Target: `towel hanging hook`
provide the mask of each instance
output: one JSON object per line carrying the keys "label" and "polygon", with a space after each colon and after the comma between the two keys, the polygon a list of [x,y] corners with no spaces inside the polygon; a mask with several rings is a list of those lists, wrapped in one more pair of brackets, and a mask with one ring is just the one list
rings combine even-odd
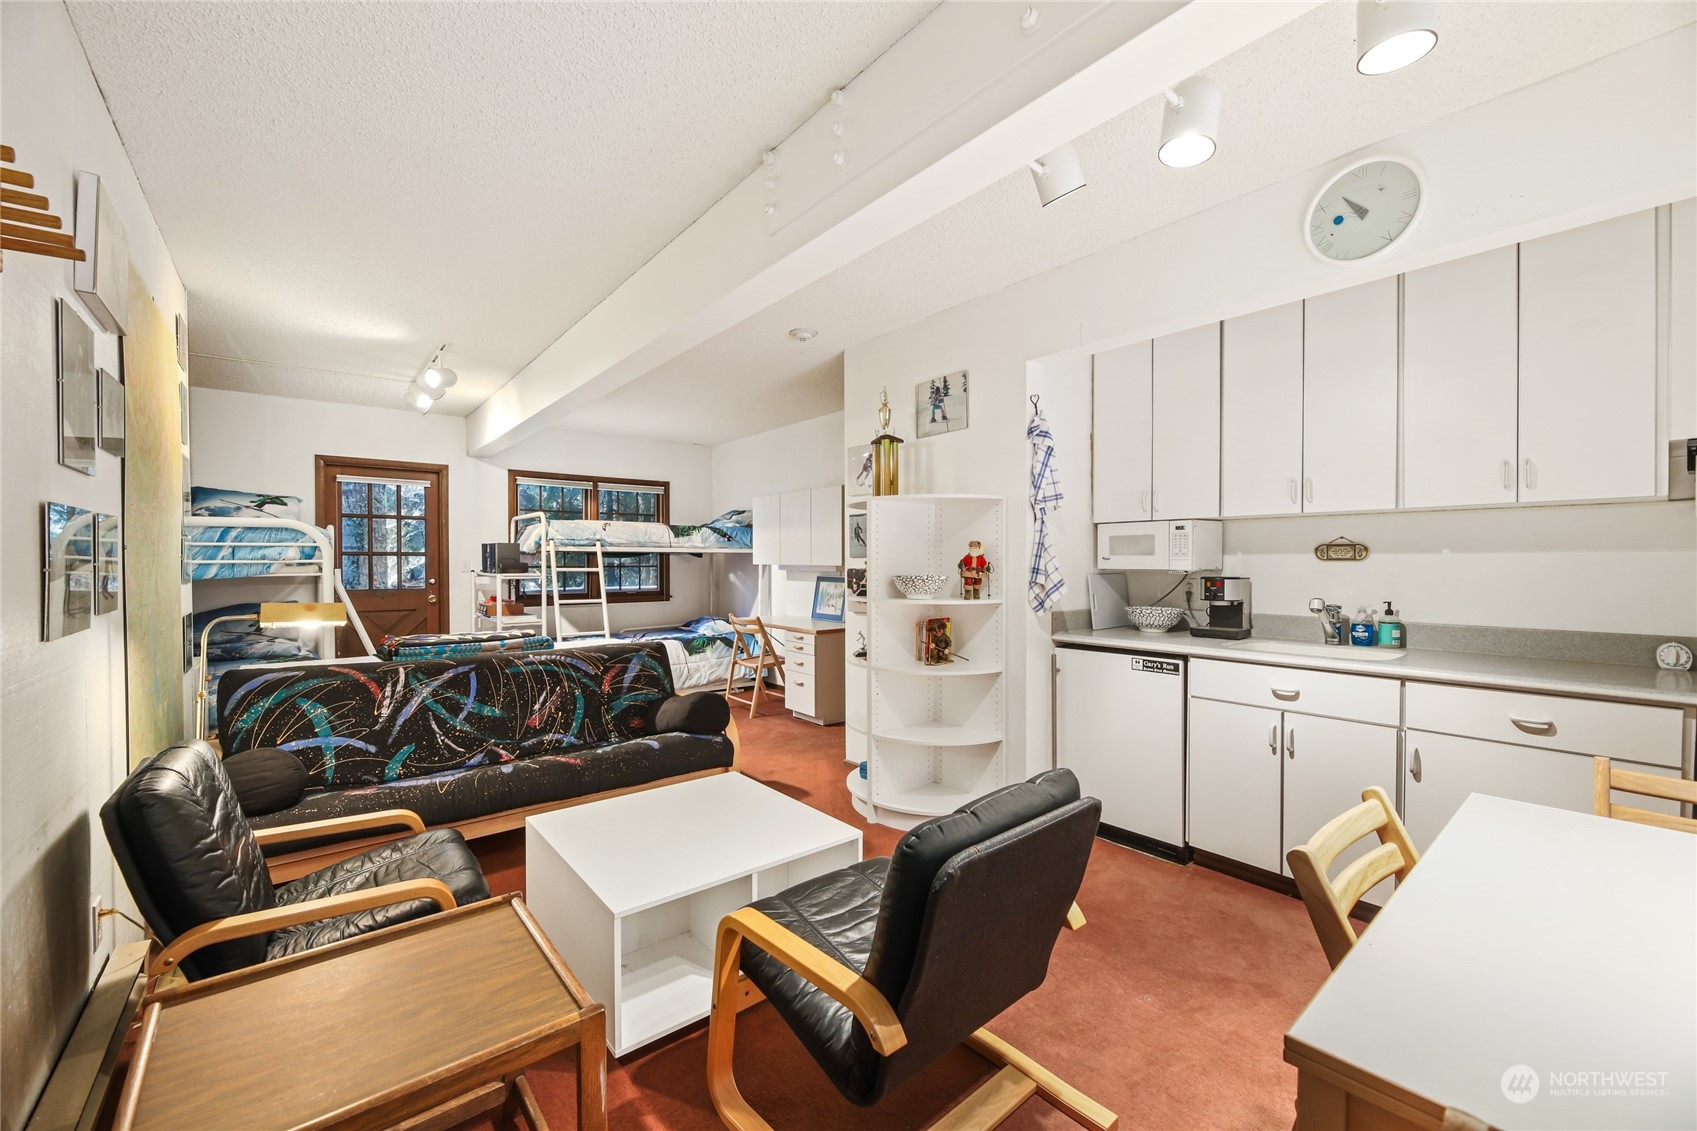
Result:
{"label": "towel hanging hook", "polygon": [[1031,404],[1034,412],[1040,412],[1040,394],[1031,394],[1029,398]]}

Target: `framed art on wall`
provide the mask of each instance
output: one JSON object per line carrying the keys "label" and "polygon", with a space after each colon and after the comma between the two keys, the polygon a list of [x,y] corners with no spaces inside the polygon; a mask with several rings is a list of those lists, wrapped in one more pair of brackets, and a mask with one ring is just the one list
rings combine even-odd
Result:
{"label": "framed art on wall", "polygon": [[94,358],[94,331],[65,299],[58,301],[58,397],[59,463],[89,476],[95,474],[95,456],[98,440],[98,381]]}
{"label": "framed art on wall", "polygon": [[856,445],[847,450],[845,473],[845,494],[851,497],[871,495],[873,487],[873,473],[874,467],[873,450],[870,445]]}
{"label": "framed art on wall", "polygon": [[119,458],[125,457],[125,412],[124,387],[117,377],[102,368],[98,373],[99,407],[99,449]]}
{"label": "framed art on wall", "polygon": [[847,557],[851,560],[864,560],[868,553],[867,530],[867,514],[862,513],[850,513],[848,517],[848,542]]}
{"label": "framed art on wall", "polygon": [[121,554],[122,550],[120,521],[116,515],[96,514],[94,523],[97,549],[95,560],[94,614],[99,615],[113,612],[118,609],[121,590]]}
{"label": "framed art on wall", "polygon": [[44,505],[43,611],[42,632],[44,642],[55,640],[90,627],[93,613],[95,533],[94,513],[72,505],[51,502]]}
{"label": "framed art on wall", "polygon": [[846,579],[841,576],[820,576],[816,578],[811,614],[813,619],[840,622],[844,619],[846,600]]}
{"label": "framed art on wall", "polygon": [[968,373],[964,370],[920,382],[916,388],[916,436],[922,437],[963,430],[968,427]]}

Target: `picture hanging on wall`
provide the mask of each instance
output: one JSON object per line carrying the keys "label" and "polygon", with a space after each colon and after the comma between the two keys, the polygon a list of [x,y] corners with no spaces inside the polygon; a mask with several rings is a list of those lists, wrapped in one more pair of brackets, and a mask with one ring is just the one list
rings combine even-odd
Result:
{"label": "picture hanging on wall", "polygon": [[873,473],[874,467],[873,450],[870,445],[858,445],[849,448],[847,452],[845,474],[845,494],[851,497],[871,495],[873,487]]}
{"label": "picture hanging on wall", "polygon": [[114,515],[98,514],[94,517],[98,552],[95,559],[95,591],[94,611],[97,616],[118,610],[122,583],[121,568],[122,543],[119,517]]}
{"label": "picture hanging on wall", "polygon": [[186,382],[179,382],[178,389],[180,435],[181,443],[186,449],[190,443],[188,386]]}
{"label": "picture hanging on wall", "polygon": [[98,442],[98,381],[94,358],[94,331],[65,299],[58,302],[58,384],[59,462],[65,466],[88,475],[95,475],[95,454]]}
{"label": "picture hanging on wall", "polygon": [[89,628],[93,615],[95,529],[93,512],[70,505],[50,502],[44,506],[43,640],[51,641]]}
{"label": "picture hanging on wall", "polygon": [[849,537],[847,555],[850,560],[865,560],[868,555],[867,526],[867,515],[863,512],[858,513],[850,513],[848,517],[848,531]]}
{"label": "picture hanging on wall", "polygon": [[916,388],[916,436],[923,437],[967,429],[968,425],[968,373],[964,370],[920,382]]}
{"label": "picture hanging on wall", "polygon": [[178,367],[186,372],[188,357],[188,344],[185,317],[179,312],[175,317],[174,323],[176,356]]}
{"label": "picture hanging on wall", "polygon": [[194,663],[194,647],[193,614],[185,614],[182,618],[182,660],[184,673],[191,671]]}
{"label": "picture hanging on wall", "polygon": [[98,372],[99,404],[99,449],[119,458],[125,457],[125,410],[124,387],[115,375],[101,368]]}
{"label": "picture hanging on wall", "polygon": [[816,580],[811,614],[813,619],[840,622],[844,619],[846,603],[846,582],[843,576],[818,576]]}
{"label": "picture hanging on wall", "polygon": [[180,501],[182,521],[180,525],[180,542],[181,584],[189,584],[192,580],[190,545],[190,535],[186,520],[192,511],[192,495],[190,458],[183,454],[181,465],[181,478]]}

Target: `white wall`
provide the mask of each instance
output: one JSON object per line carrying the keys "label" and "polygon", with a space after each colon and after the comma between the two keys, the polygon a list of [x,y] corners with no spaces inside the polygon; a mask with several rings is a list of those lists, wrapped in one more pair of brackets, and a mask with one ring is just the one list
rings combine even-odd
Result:
{"label": "white wall", "polygon": [[[1421,162],[1433,187],[1425,215],[1400,256],[1348,266],[1322,264],[1301,248],[1299,221],[1323,175],[1344,161],[1301,175],[846,351],[844,444],[875,427],[879,387],[888,384],[899,399],[925,377],[965,368],[974,376],[970,429],[905,444],[903,482],[908,490],[993,492],[1009,497],[1017,559],[1029,552],[1029,520],[1025,497],[1028,363],[1172,332],[1689,196],[1697,189],[1697,155],[1693,145],[1697,32],[1690,27],[1372,147],[1375,151],[1409,155]],[[1049,763],[1047,682],[1036,684],[1029,673],[1048,671],[1049,625],[1026,610],[1010,614],[1010,729],[1014,766],[1033,771]],[[1087,507],[1088,446],[1069,446],[1059,452],[1074,506]],[[1451,620],[1468,610],[1441,598],[1469,575],[1462,564],[1415,619]],[[1245,573],[1267,568],[1275,606],[1304,588],[1293,580],[1282,597],[1274,563],[1244,558]],[[1647,545],[1663,547],[1681,536],[1677,516],[1641,535]],[[1569,608],[1546,608],[1544,622],[1552,627],[1591,626]],[[1633,579],[1622,575],[1620,585],[1589,598],[1619,604],[1632,599]],[[1308,533],[1294,531],[1274,548],[1255,551],[1279,559]],[[1065,607],[1086,607],[1081,576],[1074,576]],[[1575,153],[1609,153],[1608,161],[1574,161]],[[1566,512],[1581,522],[1599,509]],[[1648,556],[1665,566],[1657,547]]]}
{"label": "white wall", "polygon": [[[122,612],[96,616],[90,629],[50,643],[41,642],[41,504],[54,500],[116,515],[121,512],[121,462],[100,452],[92,479],[57,464],[55,298],[67,298],[96,330],[96,364],[117,373],[120,341],[102,332],[74,293],[70,262],[7,251],[0,284],[0,540],[0,841],[0,1129],[21,1128],[69,1031],[114,935],[109,927],[100,955],[91,955],[90,901],[131,906],[98,824],[97,809],[126,772],[125,662]],[[181,283],[61,4],[0,4],[0,133],[68,226],[73,218],[73,176],[81,169],[97,173],[125,228],[134,267],[167,318],[187,311]]]}
{"label": "white wall", "polygon": [[[712,447],[712,509],[715,514],[729,509],[750,507],[754,496],[844,483],[847,446],[844,441],[843,413],[836,412]],[[773,569],[770,613],[776,616],[804,617],[810,614],[816,571]],[[753,607],[756,583],[755,568],[742,558],[721,558],[716,565],[722,572],[719,593],[732,598],[731,611],[746,615]]]}
{"label": "white wall", "polygon": [[[477,565],[481,543],[508,538],[508,468],[669,481],[672,489],[671,514],[675,522],[700,522],[711,516],[711,454],[706,446],[545,431],[488,460],[466,455],[465,418],[419,414],[404,408],[389,410],[198,388],[191,390],[195,485],[292,494],[305,500],[304,512],[310,520],[316,507],[315,460],[317,454],[444,464],[448,468],[449,542],[443,600],[448,602],[450,631],[472,630],[472,570]],[[671,601],[612,605],[611,618],[615,629],[676,623],[707,612],[709,571],[704,559],[673,556]],[[196,601],[202,609],[251,598],[253,582],[198,582]],[[581,628],[599,627],[599,616],[586,607],[572,622]]]}

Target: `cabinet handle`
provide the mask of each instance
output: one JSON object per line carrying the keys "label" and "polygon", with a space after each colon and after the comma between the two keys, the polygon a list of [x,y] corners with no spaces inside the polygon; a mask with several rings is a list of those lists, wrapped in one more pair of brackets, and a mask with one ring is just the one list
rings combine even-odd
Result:
{"label": "cabinet handle", "polygon": [[1422,778],[1422,766],[1420,754],[1418,747],[1413,749],[1411,763],[1409,770],[1411,778],[1417,783],[1421,782]]}
{"label": "cabinet handle", "polygon": [[1555,723],[1551,720],[1535,720],[1522,718],[1510,715],[1508,720],[1518,728],[1529,733],[1546,735],[1553,734],[1556,728]]}
{"label": "cabinet handle", "polygon": [[1502,461],[1502,486],[1505,491],[1511,491],[1514,487],[1512,465],[1512,461],[1506,459]]}
{"label": "cabinet handle", "polygon": [[1278,732],[1280,727],[1275,723],[1270,727],[1269,740],[1270,751],[1275,758],[1278,756],[1279,750]]}
{"label": "cabinet handle", "polygon": [[1287,727],[1285,744],[1288,757],[1293,761],[1295,756],[1295,741],[1294,737],[1295,733],[1294,726]]}
{"label": "cabinet handle", "polygon": [[1292,477],[1288,481],[1289,498],[1292,503],[1299,503],[1298,485],[1296,477]]}
{"label": "cabinet handle", "polygon": [[1303,483],[1304,499],[1308,503],[1313,503],[1313,486],[1311,477],[1304,477]]}
{"label": "cabinet handle", "polygon": [[1139,504],[1141,512],[1148,513],[1150,509],[1150,500],[1151,491],[1145,490],[1140,492],[1140,502]]}
{"label": "cabinet handle", "polygon": [[1529,458],[1523,460],[1523,469],[1524,485],[1530,490],[1535,490],[1537,486],[1537,471],[1535,463]]}
{"label": "cabinet handle", "polygon": [[1151,499],[1151,505],[1152,513],[1158,514],[1159,510],[1159,502],[1158,491],[1154,490],[1150,491]]}
{"label": "cabinet handle", "polygon": [[1285,701],[1295,701],[1300,698],[1300,689],[1285,689],[1274,687],[1270,689],[1273,696],[1278,699]]}

